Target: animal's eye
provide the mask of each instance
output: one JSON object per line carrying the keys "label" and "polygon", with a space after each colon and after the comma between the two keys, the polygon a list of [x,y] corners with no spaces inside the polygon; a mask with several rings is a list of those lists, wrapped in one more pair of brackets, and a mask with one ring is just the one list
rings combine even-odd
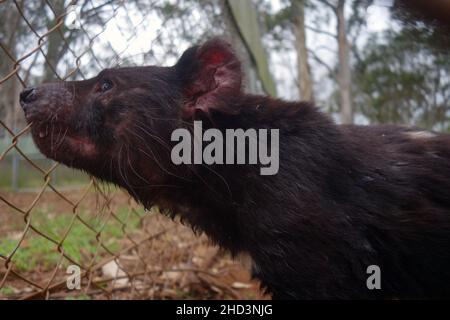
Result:
{"label": "animal's eye", "polygon": [[113,87],[113,85],[112,81],[108,80],[103,80],[101,84],[100,90],[101,92],[105,92],[109,90]]}

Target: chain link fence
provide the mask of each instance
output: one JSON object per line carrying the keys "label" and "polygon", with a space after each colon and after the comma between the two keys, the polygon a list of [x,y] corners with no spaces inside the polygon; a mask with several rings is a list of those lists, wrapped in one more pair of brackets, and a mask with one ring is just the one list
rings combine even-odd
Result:
{"label": "chain link fence", "polygon": [[[254,284],[243,284],[240,277],[232,277],[234,262],[209,245],[204,237],[194,237],[189,229],[162,217],[156,208],[146,212],[126,194],[108,185],[101,185],[93,178],[42,158],[35,150],[30,150],[30,125],[25,124],[17,98],[22,88],[45,81],[88,78],[103,68],[126,65],[171,63],[179,53],[178,49],[193,41],[211,28],[211,18],[217,26],[217,13],[213,6],[196,1],[63,1],[36,1],[2,0],[0,4],[0,15],[3,25],[0,30],[0,293],[0,299],[187,298],[245,298],[258,297],[251,289]],[[21,164],[21,176],[12,188],[8,179],[19,160]],[[187,21],[196,25],[197,32],[189,38],[173,35],[188,30]],[[191,12],[211,11],[196,18]],[[251,291],[247,296],[237,291],[244,289]]]}

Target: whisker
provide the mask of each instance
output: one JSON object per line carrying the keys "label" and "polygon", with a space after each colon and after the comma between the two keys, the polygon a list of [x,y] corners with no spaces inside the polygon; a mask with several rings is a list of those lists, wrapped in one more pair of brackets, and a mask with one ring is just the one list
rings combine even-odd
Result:
{"label": "whisker", "polygon": [[129,153],[129,149],[130,148],[126,147],[126,151],[128,163],[131,170],[136,176],[144,182],[150,184],[150,182],[139,174],[135,169],[130,159]]}
{"label": "whisker", "polygon": [[134,132],[134,131],[127,129],[127,131],[135,136],[140,139],[149,150],[152,155],[153,156],[151,156],[141,148],[139,148],[139,152],[140,151],[156,163],[160,168],[162,170],[166,173],[172,176],[179,178],[183,180],[187,180],[189,181],[190,180],[180,176],[179,176],[167,170],[158,160],[155,154],[151,148],[146,142],[144,138]]}
{"label": "whisker", "polygon": [[55,149],[55,152],[60,148],[64,141],[66,137],[68,130],[68,128],[66,128],[65,132],[61,139],[57,145]]}
{"label": "whisker", "polygon": [[[220,179],[227,189],[228,194],[232,199],[232,194],[231,189],[228,183],[224,177],[219,173],[215,170],[206,165],[202,164],[201,166],[205,168],[216,175]],[[140,149],[144,154],[154,160],[163,171],[169,174],[173,175],[162,167],[156,158],[153,152],[146,142],[144,138],[132,131],[128,129],[127,130],[131,133],[140,138],[149,149],[153,156],[153,157],[146,153],[144,150]],[[160,143],[170,151],[171,151],[170,147],[166,143],[162,143],[160,138],[150,133],[145,129],[137,125],[136,127],[141,130],[148,134],[150,138],[154,138],[154,140]],[[221,194],[216,191],[194,170],[188,166],[189,170],[201,180],[205,186],[206,186],[217,195]],[[174,176],[185,180],[192,181],[192,180],[184,178],[174,175]]]}

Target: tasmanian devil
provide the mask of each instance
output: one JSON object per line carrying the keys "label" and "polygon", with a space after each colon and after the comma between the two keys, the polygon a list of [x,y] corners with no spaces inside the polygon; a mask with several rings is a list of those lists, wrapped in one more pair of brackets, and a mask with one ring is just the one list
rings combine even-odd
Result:
{"label": "tasmanian devil", "polygon": [[[170,67],[149,66],[106,69],[90,80],[50,83],[24,90],[19,97],[27,119],[31,124],[34,140],[41,151],[50,158],[124,188],[147,208],[157,205],[191,225],[194,230],[205,232],[213,241],[234,255],[245,254],[251,257],[253,274],[275,299],[368,299],[435,298],[450,297],[450,136],[401,126],[339,126],[312,105],[304,102],[287,102],[269,97],[246,94],[242,91],[240,62],[231,47],[222,40],[216,38],[187,50],[175,65]],[[228,129],[279,129],[279,171],[272,175],[260,175],[260,165],[192,164],[174,164],[170,153],[175,144],[170,137],[175,129],[182,128],[192,131],[194,120],[201,120],[204,130],[213,128],[222,132]],[[371,270],[379,271],[380,285],[370,286]]]}

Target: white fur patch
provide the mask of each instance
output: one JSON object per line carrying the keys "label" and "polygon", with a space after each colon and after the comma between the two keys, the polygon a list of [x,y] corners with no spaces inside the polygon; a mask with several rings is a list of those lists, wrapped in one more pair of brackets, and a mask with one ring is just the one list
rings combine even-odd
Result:
{"label": "white fur patch", "polygon": [[409,137],[413,139],[427,139],[432,138],[437,136],[437,135],[431,132],[427,131],[415,131],[413,132],[406,132],[405,134]]}

